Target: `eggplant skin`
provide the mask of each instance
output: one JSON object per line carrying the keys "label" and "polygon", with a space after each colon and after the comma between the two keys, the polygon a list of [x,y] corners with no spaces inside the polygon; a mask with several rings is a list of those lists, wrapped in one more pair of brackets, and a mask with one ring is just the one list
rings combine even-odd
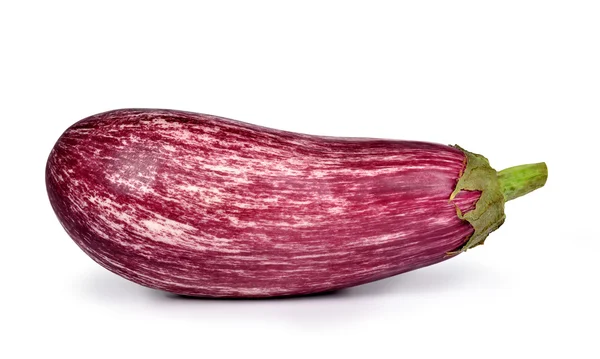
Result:
{"label": "eggplant skin", "polygon": [[425,142],[312,136],[270,129],[215,116],[170,110],[144,109],[121,109],[95,115],[78,122],[65,131],[52,150],[46,166],[46,185],[51,204],[61,224],[79,247],[95,261],[110,271],[142,285],[183,295],[217,297],[262,297],[307,294],[340,289],[373,281],[436,263],[451,257],[447,254],[463,246],[473,231],[473,226],[457,217],[456,204],[464,213],[473,208],[480,195],[477,191],[462,191],[452,203],[449,199],[465,166],[465,154],[457,148]]}

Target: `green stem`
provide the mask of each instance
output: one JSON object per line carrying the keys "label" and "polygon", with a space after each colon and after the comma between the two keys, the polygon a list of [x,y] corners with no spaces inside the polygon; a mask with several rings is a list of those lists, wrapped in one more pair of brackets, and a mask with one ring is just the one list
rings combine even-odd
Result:
{"label": "green stem", "polygon": [[507,201],[517,198],[544,186],[547,180],[548,172],[546,164],[542,162],[543,163],[530,164],[522,165],[508,168],[498,172],[498,178],[501,190],[504,196],[506,202]]}

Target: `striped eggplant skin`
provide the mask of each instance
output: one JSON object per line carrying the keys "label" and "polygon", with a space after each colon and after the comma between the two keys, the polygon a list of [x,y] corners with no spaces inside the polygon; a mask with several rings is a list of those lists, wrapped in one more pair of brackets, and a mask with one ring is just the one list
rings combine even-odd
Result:
{"label": "striped eggplant skin", "polygon": [[99,114],[79,121],[64,132],[51,151],[46,168],[46,184],[50,202],[61,224],[79,247],[95,261],[110,271],[142,285],[183,295],[218,297],[262,297],[307,294],[335,290],[370,282],[443,261],[453,256],[448,254],[462,247],[473,232],[473,226],[457,216],[456,205],[465,213],[473,209],[480,195],[479,191],[462,191],[451,203],[449,199],[465,166],[465,153],[454,147],[424,142],[314,136],[275,130],[214,116],[172,110],[124,109]]}

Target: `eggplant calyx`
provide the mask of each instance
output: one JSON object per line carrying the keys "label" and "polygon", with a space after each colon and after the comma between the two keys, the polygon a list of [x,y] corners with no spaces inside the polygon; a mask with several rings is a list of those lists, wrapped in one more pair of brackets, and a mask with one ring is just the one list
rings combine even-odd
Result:
{"label": "eggplant calyx", "polygon": [[450,255],[461,253],[484,243],[489,234],[499,228],[505,221],[504,205],[506,201],[502,191],[496,170],[491,167],[488,160],[484,156],[467,151],[457,145],[453,146],[459,149],[465,153],[465,165],[454,190],[450,196],[449,201],[452,202],[458,193],[463,190],[470,191],[479,191],[481,194],[473,210],[463,213],[455,203],[457,217],[470,223],[474,231],[463,246],[452,252],[448,253]]}

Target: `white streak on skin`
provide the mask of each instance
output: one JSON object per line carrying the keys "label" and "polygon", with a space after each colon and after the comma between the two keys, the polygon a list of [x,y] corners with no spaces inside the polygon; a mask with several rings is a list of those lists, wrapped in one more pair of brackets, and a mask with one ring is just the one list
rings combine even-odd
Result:
{"label": "white streak on skin", "polygon": [[141,223],[151,232],[150,237],[157,240],[172,244],[177,243],[175,238],[182,236],[187,231],[195,230],[195,228],[191,226],[168,219],[156,214],[155,213],[156,219],[152,220],[142,220]]}

